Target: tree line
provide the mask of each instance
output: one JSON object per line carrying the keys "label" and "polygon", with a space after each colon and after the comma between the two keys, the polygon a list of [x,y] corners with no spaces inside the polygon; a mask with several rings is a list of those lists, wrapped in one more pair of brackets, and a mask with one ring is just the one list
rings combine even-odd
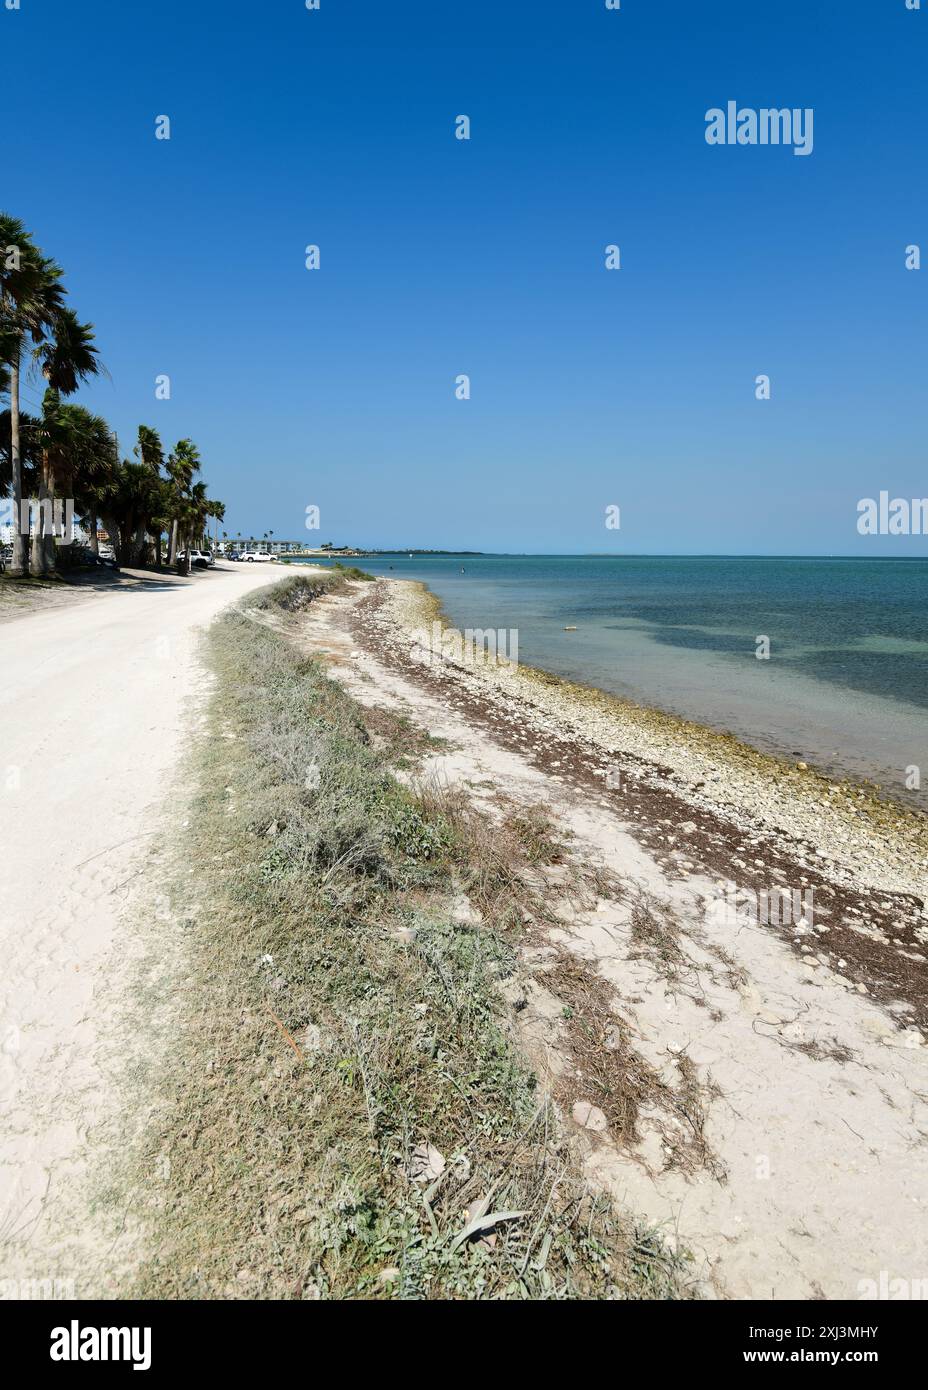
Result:
{"label": "tree line", "polygon": [[[97,531],[101,522],[112,538],[118,564],[162,564],[164,536],[168,538],[166,562],[172,566],[183,548],[189,574],[191,546],[203,536],[210,519],[222,519],[225,507],[208,497],[205,483],[196,477],[202,466],[197,448],[189,438],[178,441],[166,456],[157,430],[139,425],[133,460],[120,457],[116,435],[104,419],[67,398],[76,394],[81,383],[104,372],[91,324],[82,322],[66,301],[62,267],[43,254],[20,220],[0,211],[0,399],[9,402],[0,413],[0,485],[8,491],[12,503],[13,547],[10,574],[51,575],[59,565],[55,531],[65,500],[88,532],[92,549],[98,550]],[[39,416],[21,410],[22,381],[31,369],[45,381]],[[31,539],[28,498],[37,502]]]}

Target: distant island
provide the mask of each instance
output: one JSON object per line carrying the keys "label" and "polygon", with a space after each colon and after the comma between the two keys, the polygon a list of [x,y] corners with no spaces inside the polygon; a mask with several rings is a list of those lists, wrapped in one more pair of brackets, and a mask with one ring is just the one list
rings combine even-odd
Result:
{"label": "distant island", "polygon": [[411,547],[409,548],[360,551],[355,553],[371,556],[381,555],[385,556],[418,555],[451,556],[465,556],[472,557],[483,556],[487,553],[467,550],[454,550],[432,549]]}
{"label": "distant island", "polygon": [[[483,556],[487,553],[465,550],[450,550],[407,547],[392,549],[376,549],[324,544],[319,547],[309,547],[296,542],[274,541],[254,544],[278,554],[302,557],[324,558],[329,557],[371,558],[375,557],[428,556],[459,556],[476,557]],[[229,549],[235,549],[248,542],[229,545]]]}

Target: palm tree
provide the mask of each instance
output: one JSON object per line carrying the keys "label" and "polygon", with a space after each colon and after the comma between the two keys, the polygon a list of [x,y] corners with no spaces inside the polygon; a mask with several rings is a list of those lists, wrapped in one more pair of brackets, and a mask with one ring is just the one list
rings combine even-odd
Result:
{"label": "palm tree", "polygon": [[60,408],[59,424],[69,429],[68,447],[62,454],[64,469],[60,477],[75,500],[75,506],[89,535],[91,551],[98,554],[97,523],[99,517],[109,512],[116,487],[119,469],[118,451],[114,435],[104,418],[92,414],[83,406],[67,404]]}
{"label": "palm tree", "polygon": [[[56,484],[74,500],[76,510],[84,520],[91,537],[91,547],[96,551],[96,518],[109,504],[116,482],[118,462],[114,438],[105,420],[92,414],[83,406],[61,402],[52,414],[46,414],[37,425],[36,434],[41,434],[41,450],[37,451],[36,475],[46,458],[53,472]],[[30,431],[24,430],[27,440]]]}
{"label": "palm tree", "polygon": [[[209,500],[207,516],[217,522],[216,533],[218,539],[218,522],[224,520],[225,512],[225,505],[217,501]],[[223,531],[223,535],[224,541],[227,533]]]}
{"label": "palm tree", "polygon": [[62,309],[64,291],[59,282],[63,272],[55,263],[41,254],[20,220],[0,212],[0,360],[7,366],[9,374],[12,502],[14,511],[12,574],[23,574],[25,553],[22,525],[22,464],[20,426],[20,381],[23,352],[28,338],[38,345],[44,341]]}
{"label": "palm tree", "polygon": [[210,504],[206,492],[206,485],[201,481],[193,485],[190,490],[188,512],[188,531],[186,549],[186,574],[191,574],[191,549],[194,537],[202,537]]}
{"label": "palm tree", "polygon": [[[20,453],[20,476],[23,493],[27,496],[33,496],[37,488],[40,465],[40,443],[41,421],[27,413],[19,412]],[[13,473],[12,466],[12,410],[8,408],[0,412],[0,486],[7,494],[11,490]]]}
{"label": "palm tree", "polygon": [[143,464],[124,459],[118,466],[113,486],[109,489],[104,501],[102,514],[113,537],[117,559],[120,564],[132,564],[137,557],[136,538],[140,526],[144,527],[151,508],[151,475],[149,469]]}
{"label": "palm tree", "polygon": [[199,452],[194,444],[188,439],[181,439],[175,446],[166,463],[166,469],[171,486],[172,498],[168,561],[168,566],[173,565],[179,548],[178,543],[181,526],[181,514],[185,509],[182,504],[191,487],[193,476],[200,468]]}
{"label": "palm tree", "polygon": [[144,542],[144,529],[148,529],[154,536],[157,568],[161,569],[161,556],[162,534],[167,518],[168,495],[161,474],[161,468],[164,462],[163,446],[157,431],[141,424],[138,429],[138,443],[133,451],[152,475],[151,499],[152,505],[150,514],[143,525],[143,535],[138,538],[140,550]]}
{"label": "palm tree", "polygon": [[48,383],[43,400],[43,438],[39,490],[39,525],[33,538],[30,571],[34,576],[54,572],[56,565],[56,549],[54,531],[46,512],[53,503],[56,493],[56,477],[55,466],[59,456],[52,445],[56,429],[56,418],[62,409],[61,396],[75,393],[81,380],[96,374],[101,370],[91,324],[81,324],[72,310],[63,308],[57,315],[52,326],[52,335],[36,348],[35,355],[41,363],[42,373]]}

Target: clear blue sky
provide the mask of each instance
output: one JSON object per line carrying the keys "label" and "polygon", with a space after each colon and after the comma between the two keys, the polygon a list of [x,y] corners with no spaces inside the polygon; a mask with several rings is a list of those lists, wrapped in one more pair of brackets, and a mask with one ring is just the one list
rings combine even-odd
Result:
{"label": "clear blue sky", "polygon": [[[600,0],[323,0],[317,13],[298,0],[23,1],[19,12],[0,11],[4,145],[2,203],[66,269],[74,308],[94,322],[111,378],[79,396],[117,426],[124,450],[140,421],[200,444],[210,489],[228,503],[226,529],[339,542],[527,551],[928,554],[928,538],[858,537],[855,503],[867,495],[928,495],[928,100],[928,3],[911,13],[902,0],[625,0],[615,13]],[[802,159],[787,148],[709,147],[704,112],[732,98],[747,107],[814,107],[814,153]],[[904,247],[921,244],[925,268],[906,272]],[[621,245],[622,271],[603,269],[604,246]],[[156,374],[171,374],[173,400],[155,401]],[[322,270],[304,269],[306,243],[321,245]],[[304,531],[306,505],[321,506],[322,531]],[[155,117],[171,116],[172,141],[155,141]],[[454,117],[471,116],[472,140],[454,139]],[[771,376],[772,400],[754,400],[757,374]],[[622,530],[605,530],[605,506],[621,506]],[[457,374],[471,375],[472,400],[455,400]]]}

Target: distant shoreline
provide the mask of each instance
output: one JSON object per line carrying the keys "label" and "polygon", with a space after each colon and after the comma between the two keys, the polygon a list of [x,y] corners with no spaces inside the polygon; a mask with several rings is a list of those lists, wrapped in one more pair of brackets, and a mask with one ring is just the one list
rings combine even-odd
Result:
{"label": "distant shoreline", "polygon": [[354,563],[376,575],[422,581],[441,598],[454,627],[499,628],[518,634],[519,662],[735,737],[762,752],[815,766],[832,779],[882,787],[901,805],[928,810],[928,778],[925,774],[924,732],[928,711],[928,641],[922,616],[928,597],[928,564],[901,566],[876,560],[867,565],[852,560],[613,559],[485,556],[480,558],[357,559]]}
{"label": "distant shoreline", "polygon": [[316,551],[281,555],[282,559],[296,560],[357,558],[424,557],[502,559],[564,559],[571,560],[594,559],[639,560],[643,559],[730,560],[768,561],[775,560],[878,562],[890,561],[928,563],[928,552],[923,555],[791,553],[747,554],[736,552],[634,552],[630,551],[582,552],[548,552],[538,551],[516,552],[492,552],[403,548],[394,550],[350,549],[346,551],[332,554]]}
{"label": "distant shoreline", "polygon": [[[615,755],[629,754],[662,769],[700,793],[694,800],[718,808],[719,802],[776,832],[788,824],[791,838],[803,838],[857,879],[897,892],[923,895],[928,878],[928,815],[887,792],[849,777],[835,779],[814,767],[761,751],[733,734],[720,732],[706,725],[528,665],[510,669],[486,659],[455,668],[488,692],[524,701],[563,728]],[[420,580],[386,579],[393,596],[385,604],[390,623],[408,637],[435,622],[452,628],[440,599]]]}

